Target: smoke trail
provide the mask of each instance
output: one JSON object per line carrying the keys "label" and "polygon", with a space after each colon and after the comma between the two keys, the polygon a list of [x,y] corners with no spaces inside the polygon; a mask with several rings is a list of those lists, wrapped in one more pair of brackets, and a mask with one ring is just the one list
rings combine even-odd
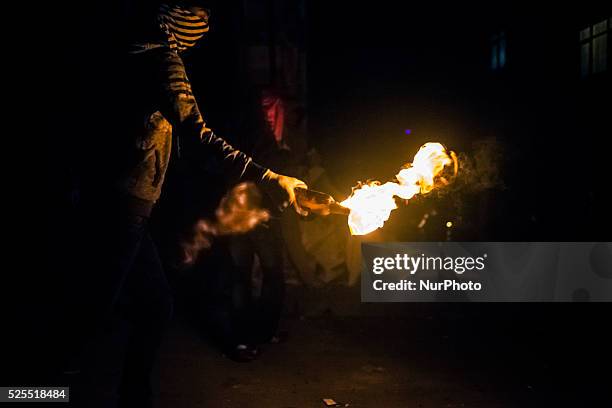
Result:
{"label": "smoke trail", "polygon": [[222,198],[215,212],[215,220],[200,219],[193,227],[188,237],[181,243],[182,255],[182,264],[188,266],[196,262],[202,251],[210,248],[215,236],[244,234],[252,230],[260,224],[269,220],[270,214],[268,210],[261,208],[262,196],[254,183],[246,182],[235,186]]}

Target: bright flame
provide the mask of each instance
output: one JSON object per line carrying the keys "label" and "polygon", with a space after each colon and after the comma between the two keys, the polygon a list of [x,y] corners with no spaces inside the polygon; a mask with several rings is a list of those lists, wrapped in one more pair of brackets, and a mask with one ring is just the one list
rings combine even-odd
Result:
{"label": "bright flame", "polygon": [[452,152],[448,152],[441,143],[427,143],[419,149],[412,162],[405,165],[396,176],[397,182],[389,182],[382,184],[378,182],[372,182],[358,186],[349,198],[340,203],[351,210],[348,220],[350,230],[353,235],[364,235],[382,227],[389,217],[392,210],[397,208],[395,197],[407,200],[419,193],[424,194],[428,193],[434,189],[438,177],[445,167],[454,164],[456,174],[457,168],[456,155]]}

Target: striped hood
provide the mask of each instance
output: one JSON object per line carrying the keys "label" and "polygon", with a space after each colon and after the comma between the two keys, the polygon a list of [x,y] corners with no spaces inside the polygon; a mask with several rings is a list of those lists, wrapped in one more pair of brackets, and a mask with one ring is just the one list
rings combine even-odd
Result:
{"label": "striped hood", "polygon": [[158,15],[158,22],[162,30],[166,35],[170,48],[181,52],[195,45],[198,40],[203,37],[205,33],[209,31],[208,19],[204,17],[196,15],[188,9],[176,4],[167,4],[163,3],[160,7]]}

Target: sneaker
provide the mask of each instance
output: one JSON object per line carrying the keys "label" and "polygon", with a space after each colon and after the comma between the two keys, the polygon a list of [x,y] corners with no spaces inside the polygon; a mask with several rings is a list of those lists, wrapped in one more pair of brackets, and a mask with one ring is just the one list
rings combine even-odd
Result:
{"label": "sneaker", "polygon": [[239,362],[249,362],[254,360],[258,355],[258,350],[256,347],[252,347],[244,344],[238,344],[227,356],[234,361]]}

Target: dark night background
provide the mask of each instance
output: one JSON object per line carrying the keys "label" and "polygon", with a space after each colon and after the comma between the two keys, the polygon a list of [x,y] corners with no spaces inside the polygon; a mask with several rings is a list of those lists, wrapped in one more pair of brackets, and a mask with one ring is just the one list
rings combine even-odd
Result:
{"label": "dark night background", "polygon": [[[609,169],[610,103],[610,27],[607,36],[607,70],[582,72],[580,31],[612,16],[610,5],[597,1],[539,4],[532,2],[379,2],[249,0],[220,2],[213,10],[211,34],[184,58],[204,117],[219,134],[248,152],[251,114],[257,89],[272,86],[285,92],[295,114],[303,116],[293,150],[303,153],[315,147],[340,199],[346,197],[358,179],[390,179],[426,141],[438,141],[463,155],[466,166],[456,185],[432,198],[420,199],[395,211],[382,233],[382,240],[533,241],[605,241],[610,239]],[[610,307],[606,304],[424,304],[358,305],[358,288],[295,288],[287,318],[296,333],[285,347],[288,354],[270,352],[284,363],[263,362],[261,383],[248,382],[259,374],[257,367],[231,374],[232,367],[213,361],[209,365],[228,374],[240,386],[287,387],[280,372],[286,369],[298,380],[314,371],[323,391],[326,383],[336,384],[338,399],[363,407],[446,406],[597,406],[602,398],[610,398]],[[104,74],[84,56],[96,54],[94,44],[104,46],[108,30],[121,20],[123,2],[87,6],[85,26],[53,25],[53,37],[42,40],[41,52],[52,79],[45,82],[41,104],[49,113],[60,107],[51,122],[70,128],[72,109],[84,92],[80,87],[64,88],[77,76],[83,85]],[[172,166],[154,224],[162,254],[171,259],[179,232],[217,203],[225,185],[211,182],[206,172],[193,175],[193,164]],[[50,137],[48,150],[54,167],[47,173],[52,253],[67,251],[59,237],[70,218],[69,196],[74,182],[70,164],[75,153],[69,138]],[[181,303],[181,275],[169,268],[170,279],[177,288],[179,316],[162,359],[162,378],[214,376],[212,372],[167,362],[182,355],[171,347],[193,350],[184,360],[213,359],[188,337],[189,318],[182,318],[189,302]],[[341,386],[345,374],[347,383],[359,384],[350,367],[376,360],[379,364],[402,359],[395,373],[400,385],[386,398],[379,396],[394,379],[367,379],[369,391]],[[24,381],[43,382],[54,363],[47,353],[55,347],[52,338],[22,341],[40,359],[25,368]],[[299,56],[295,82],[283,79],[283,65],[269,65],[272,44],[288,44]],[[162,400],[169,406],[226,406],[220,400],[182,396],[180,385],[161,385]],[[270,406],[317,406],[325,395],[313,394],[310,405],[304,405],[299,390],[294,403],[290,396],[256,395]],[[53,296],[46,291],[36,296],[33,314],[45,320],[53,312]],[[70,64],[67,70],[55,64],[55,40],[77,33],[70,47],[61,47],[58,58]],[[505,63],[492,62],[492,47],[503,43]],[[362,345],[374,330],[385,333],[372,349]],[[416,226],[433,208],[437,211],[423,229]],[[227,395],[249,395],[229,385]],[[279,61],[284,58],[282,49],[273,48]],[[421,385],[404,387],[403,378]],[[207,378],[192,387],[206,388]],[[76,10],[65,6],[64,17]],[[329,339],[329,350],[319,339]],[[452,220],[452,231],[444,226]]]}

